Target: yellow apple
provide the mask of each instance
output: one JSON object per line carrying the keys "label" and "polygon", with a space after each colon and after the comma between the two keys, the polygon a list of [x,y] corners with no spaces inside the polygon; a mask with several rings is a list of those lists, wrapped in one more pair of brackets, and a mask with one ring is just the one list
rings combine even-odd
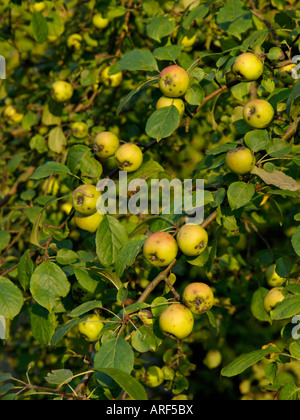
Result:
{"label": "yellow apple", "polygon": [[100,333],[104,326],[99,316],[95,314],[93,315],[88,315],[83,318],[83,322],[79,324],[79,332],[84,336],[87,341],[92,342],[98,341]]}
{"label": "yellow apple", "polygon": [[163,96],[158,101],[156,105],[156,108],[157,110],[162,108],[167,107],[174,105],[178,110],[180,114],[181,118],[182,117],[185,111],[185,105],[182,99],[178,98],[170,98]]}
{"label": "yellow apple", "polygon": [[183,96],[187,92],[189,85],[189,76],[187,72],[181,67],[176,65],[173,65],[166,68],[160,73],[159,80],[159,86],[163,94],[168,97],[177,98]]}
{"label": "yellow apple", "polygon": [[85,184],[78,187],[73,193],[72,198],[73,202],[73,206],[76,211],[82,215],[88,216],[92,215],[97,211],[96,207],[98,199],[101,195],[99,191],[97,191],[96,186]]}
{"label": "yellow apple", "polygon": [[194,257],[199,255],[206,249],[208,242],[208,235],[205,229],[199,225],[189,224],[185,224],[187,225],[182,226],[179,231],[177,235],[177,242],[180,249],[186,256]]}
{"label": "yellow apple", "polygon": [[72,98],[73,94],[73,88],[71,84],[65,81],[57,81],[53,83],[51,91],[52,95],[52,98],[57,102],[64,102]]}
{"label": "yellow apple", "polygon": [[241,147],[228,151],[226,158],[226,163],[229,169],[233,172],[239,175],[244,175],[252,171],[256,163],[256,159],[253,153],[248,148],[244,147]]}
{"label": "yellow apple", "polygon": [[276,265],[274,264],[270,266],[269,266],[266,271],[266,280],[268,285],[272,287],[277,287],[281,286],[286,282],[286,278],[283,278],[279,276],[276,272]]}
{"label": "yellow apple", "polygon": [[75,224],[76,222],[77,227],[83,230],[87,231],[91,233],[95,233],[97,230],[100,224],[104,218],[104,216],[96,211],[95,213],[89,216],[83,216],[76,212],[74,216]]}
{"label": "yellow apple", "polygon": [[257,80],[261,76],[263,72],[264,66],[262,62],[259,57],[252,53],[244,53],[237,57],[233,65],[233,72],[240,75],[248,81]]}
{"label": "yellow apple", "polygon": [[144,245],[143,252],[145,258],[153,265],[157,267],[163,267],[167,266],[173,262],[177,255],[178,251],[178,246],[176,241],[173,236],[166,232],[156,232],[149,236]]}
{"label": "yellow apple", "polygon": [[115,74],[111,75],[108,74],[110,70],[110,67],[106,67],[103,71],[101,75],[102,80],[104,84],[108,87],[112,87],[114,88],[120,86],[120,83],[121,85],[123,79],[123,75],[122,72],[119,72]]}
{"label": "yellow apple", "polygon": [[125,143],[119,147],[115,154],[115,158],[118,168],[123,171],[130,172],[134,172],[140,168],[143,162],[143,154],[141,149],[136,145],[132,143]]}
{"label": "yellow apple", "polygon": [[189,336],[193,330],[194,324],[194,318],[192,312],[186,307],[179,303],[174,303],[169,306],[164,310],[160,316],[159,321],[160,329],[165,333],[175,337],[180,340],[185,338]]}
{"label": "yellow apple", "polygon": [[99,29],[106,29],[110,22],[111,21],[107,18],[103,18],[102,14],[101,13],[97,13],[97,14],[93,16],[92,22],[95,27]]}
{"label": "yellow apple", "polygon": [[97,135],[94,141],[94,149],[98,157],[103,159],[107,159],[110,157],[114,156],[120,145],[120,143],[118,137],[114,134],[110,132],[106,131],[107,132],[102,132]]}
{"label": "yellow apple", "polygon": [[259,99],[254,99],[247,103],[243,111],[244,120],[248,123],[247,124],[254,128],[264,128],[268,126],[272,122],[274,115],[274,110],[271,104],[265,100]]}
{"label": "yellow apple", "polygon": [[264,306],[266,311],[269,312],[274,309],[277,305],[279,303],[284,300],[285,296],[286,298],[286,293],[284,293],[284,288],[282,287],[274,287],[269,291],[264,300]]}
{"label": "yellow apple", "polygon": [[195,282],[188,285],[185,289],[183,293],[183,302],[193,313],[197,314],[201,314],[211,309],[214,303],[214,295],[211,288],[207,284],[198,282]]}

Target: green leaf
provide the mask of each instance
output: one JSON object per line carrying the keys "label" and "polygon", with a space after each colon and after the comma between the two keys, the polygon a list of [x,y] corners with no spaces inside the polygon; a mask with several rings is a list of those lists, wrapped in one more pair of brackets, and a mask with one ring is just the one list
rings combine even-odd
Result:
{"label": "green leaf", "polygon": [[46,178],[53,174],[70,174],[70,171],[68,167],[62,164],[51,161],[52,162],[47,162],[43,165],[38,167],[30,178],[30,179],[37,180],[41,179]]}
{"label": "green leaf", "polygon": [[181,53],[185,46],[181,45],[165,45],[167,46],[160,47],[154,50],[153,55],[157,60],[168,61],[175,61]]}
{"label": "green leaf", "polygon": [[180,115],[178,110],[173,104],[169,107],[165,107],[155,111],[153,113],[150,117],[147,122],[145,131],[148,136],[155,139],[160,140],[168,137],[179,127],[180,121]]}
{"label": "green leaf", "polygon": [[40,13],[38,12],[34,12],[31,23],[31,28],[33,32],[34,37],[37,42],[42,44],[43,43],[47,40],[48,34],[48,28],[47,21],[44,16]]}
{"label": "green leaf", "polygon": [[22,308],[24,301],[23,296],[21,292],[17,286],[9,280],[3,277],[0,277],[0,315],[10,320],[14,319],[20,312]]}
{"label": "green leaf", "polygon": [[113,265],[117,260],[118,254],[123,245],[128,241],[128,237],[125,229],[118,220],[111,216],[107,215],[101,223],[97,231],[96,236],[96,249],[97,255],[101,264],[105,267],[109,267]]}
{"label": "green leaf", "polygon": [[56,321],[55,313],[51,313],[46,309],[37,304],[34,304],[31,310],[31,326],[33,337],[41,343],[45,345],[49,345],[51,341],[53,335],[55,331]]}
{"label": "green leaf", "polygon": [[255,153],[262,150],[266,150],[266,149],[270,142],[270,139],[269,134],[267,130],[254,130],[245,134],[245,142],[248,147]]}
{"label": "green leaf", "polygon": [[191,105],[196,106],[201,105],[205,96],[205,92],[203,88],[200,86],[196,84],[192,84],[189,88],[185,96],[185,100]]}
{"label": "green leaf", "polygon": [[134,50],[124,55],[119,62],[119,65],[122,70],[141,71],[148,71],[150,72],[155,71],[159,71],[157,63],[153,55],[149,50],[145,49],[146,50]]}
{"label": "green leaf", "polygon": [[138,400],[142,401],[144,400],[148,400],[146,392],[144,388],[138,381],[128,374],[118,369],[106,368],[102,368],[97,370],[111,377],[133,400]]}
{"label": "green leaf", "polygon": [[67,265],[75,263],[79,258],[78,254],[75,252],[71,250],[67,249],[60,249],[57,254],[56,259],[59,264],[63,265]]}
{"label": "green leaf", "polygon": [[287,101],[286,106],[287,113],[290,114],[291,108],[292,105],[296,98],[297,99],[300,95],[300,82],[298,81],[294,86],[291,93],[290,94]]}
{"label": "green leaf", "polygon": [[130,345],[124,339],[120,338],[116,338],[102,345],[95,355],[94,360],[94,369],[98,371],[104,368],[118,369],[128,374],[130,374],[133,368],[134,362],[134,354],[132,349]]}
{"label": "green leaf", "polygon": [[249,9],[245,7],[244,1],[238,0],[228,0],[225,6],[220,9],[217,18],[217,23],[224,31],[241,39],[241,35],[247,31],[251,27],[252,23],[252,15]]}
{"label": "green leaf", "polygon": [[123,109],[128,103],[132,98],[134,96],[140,92],[141,90],[149,85],[156,83],[157,83],[158,79],[158,77],[157,77],[141,82],[139,85],[128,94],[127,94],[125,98],[122,99],[117,109],[116,114],[119,115]]}
{"label": "green leaf", "polygon": [[89,148],[87,146],[83,145],[75,145],[70,148],[70,149],[68,153],[66,165],[74,175],[75,174],[77,173],[77,169],[81,161],[86,155],[91,153]]}
{"label": "green leaf", "polygon": [[253,185],[251,184],[247,184],[243,182],[236,182],[231,184],[229,188],[227,193],[230,206],[232,210],[236,210],[242,207],[248,205],[255,193],[255,189]]}
{"label": "green leaf", "polygon": [[269,315],[266,311],[264,307],[264,300],[266,296],[268,293],[268,289],[261,287],[259,289],[255,291],[252,297],[251,304],[251,311],[254,317],[260,321],[265,322],[267,322],[271,320],[270,316]]}
{"label": "green leaf", "polygon": [[278,158],[283,157],[289,154],[291,150],[291,147],[288,142],[285,141],[280,139],[274,138],[276,139],[272,139],[266,150],[269,155],[274,158]]}
{"label": "green leaf", "polygon": [[48,146],[50,150],[58,154],[61,154],[64,150],[66,146],[67,142],[66,143],[66,138],[63,131],[61,127],[60,128],[59,126],[52,129],[49,134],[48,141]]}
{"label": "green leaf", "polygon": [[287,297],[281,302],[277,304],[275,308],[271,312],[271,318],[275,320],[281,320],[290,318],[300,313],[300,296],[298,295],[299,296]]}
{"label": "green leaf", "polygon": [[282,172],[276,170],[271,173],[268,172],[263,169],[259,168],[255,166],[253,170],[251,172],[256,175],[260,177],[266,184],[270,185],[274,185],[283,190],[293,191],[297,191],[300,189],[300,185],[292,178],[288,176]]}
{"label": "green leaf", "polygon": [[291,401],[295,401],[299,399],[300,388],[295,385],[295,384],[291,382],[283,386],[283,387],[280,392],[279,396],[279,400],[284,401],[288,400]]}
{"label": "green leaf", "polygon": [[11,236],[9,232],[5,231],[0,231],[0,253],[7,247],[10,242],[11,238]]}
{"label": "green leaf", "polygon": [[70,329],[77,325],[81,323],[83,321],[80,319],[75,319],[65,324],[58,327],[55,332],[53,336],[51,341],[51,345],[54,346],[65,336]]}
{"label": "green leaf", "polygon": [[208,14],[209,10],[209,6],[208,4],[204,4],[197,7],[193,8],[184,20],[183,23],[183,27],[186,29],[188,29],[191,25],[195,19],[202,19]]}
{"label": "green leaf", "polygon": [[27,289],[29,285],[31,276],[32,276],[34,269],[34,264],[30,256],[30,250],[26,250],[22,257],[21,257],[19,262],[18,265],[18,277],[21,287],[22,285],[23,290],[27,290]]}
{"label": "green leaf", "polygon": [[139,352],[141,353],[145,353],[149,351],[154,351],[156,350],[156,346],[155,339],[153,335],[153,331],[148,327],[144,325],[137,329],[132,336],[131,343],[134,349]]}
{"label": "green leaf", "polygon": [[176,24],[175,19],[173,19],[168,16],[160,16],[154,18],[150,21],[146,27],[147,34],[150,38],[155,40],[156,41],[161,42],[161,39],[169,35],[174,31]]}
{"label": "green leaf", "polygon": [[120,277],[122,276],[125,269],[130,266],[134,263],[137,256],[141,250],[147,238],[144,234],[139,236],[136,236],[129,240],[120,250],[117,260],[115,264],[116,274]]}
{"label": "green leaf", "polygon": [[51,312],[60,300],[60,298],[67,296],[70,290],[70,284],[65,274],[54,262],[45,261],[36,268],[32,276],[30,284],[30,290],[35,301],[45,308],[50,312]]}
{"label": "green leaf", "polygon": [[59,385],[64,383],[66,384],[68,383],[72,380],[73,376],[73,372],[67,369],[62,369],[60,370],[53,370],[50,374],[50,371],[45,378],[46,382],[47,382],[50,384]]}
{"label": "green leaf", "polygon": [[82,316],[82,315],[95,309],[97,309],[102,307],[102,302],[100,301],[95,301],[97,300],[93,301],[86,302],[77,307],[71,311],[68,315],[68,316],[72,318],[76,318]]}
{"label": "green leaf", "polygon": [[292,239],[292,244],[295,251],[298,256],[300,256],[300,227],[299,225],[293,234]]}

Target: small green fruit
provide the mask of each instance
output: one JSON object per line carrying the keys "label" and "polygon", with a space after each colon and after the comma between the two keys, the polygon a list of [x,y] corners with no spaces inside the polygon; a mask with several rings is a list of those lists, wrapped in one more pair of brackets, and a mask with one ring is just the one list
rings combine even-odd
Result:
{"label": "small green fruit", "polygon": [[94,314],[95,315],[89,315],[83,318],[83,322],[79,324],[79,332],[84,336],[87,341],[92,342],[98,341],[100,333],[104,326],[104,325],[101,321],[100,317],[98,315]]}
{"label": "small green fruit", "polygon": [[254,154],[248,148],[244,147],[240,147],[229,151],[226,156],[226,163],[229,169],[233,172],[239,175],[244,175],[252,171],[256,163],[256,160]]}
{"label": "small green fruit", "polygon": [[98,157],[103,159],[107,159],[110,157],[114,156],[120,145],[120,143],[118,137],[114,134],[110,132],[100,132],[96,137],[94,141],[94,149]]}
{"label": "small green fruit", "polygon": [[110,22],[111,21],[107,18],[103,18],[102,14],[101,13],[97,13],[97,14],[93,16],[92,22],[95,27],[99,29],[103,29],[107,28]]}
{"label": "small green fruit", "polygon": [[167,107],[174,105],[178,110],[180,114],[181,118],[182,117],[185,111],[185,105],[182,99],[178,98],[170,98],[162,96],[158,101],[156,105],[156,108],[157,110],[162,108]]}
{"label": "small green fruit", "polygon": [[24,115],[25,114],[19,113],[18,113],[16,109],[12,106],[8,106],[5,110],[4,112],[4,116],[6,120],[9,125],[17,125],[21,123],[23,119]]}
{"label": "small green fruit", "polygon": [[157,267],[163,267],[167,266],[173,262],[177,255],[178,251],[178,246],[176,241],[173,236],[166,232],[157,232],[148,237],[144,245],[143,252],[145,258],[153,265]]}
{"label": "small green fruit", "polygon": [[83,138],[87,137],[88,133],[88,129],[89,131],[87,124],[83,122],[74,122],[71,127],[73,136],[79,139],[83,139]]}
{"label": "small green fruit", "polygon": [[73,88],[71,84],[65,81],[58,81],[53,83],[51,92],[52,94],[52,98],[57,102],[65,102],[73,97]]}
{"label": "small green fruit", "polygon": [[291,85],[295,83],[299,80],[295,77],[294,76],[293,72],[296,66],[296,64],[290,64],[288,65],[283,67],[279,69],[277,75],[278,79],[282,81],[283,83],[287,85]]}
{"label": "small green fruit", "polygon": [[194,324],[194,318],[192,312],[186,307],[179,303],[174,303],[167,307],[162,313],[159,320],[160,329],[165,333],[175,337],[178,339],[183,339],[189,336],[193,330]]}
{"label": "small green fruit", "polygon": [[276,266],[275,264],[268,267],[268,269],[266,271],[266,280],[268,285],[272,287],[277,287],[281,286],[286,282],[286,278],[283,278],[279,276],[276,272]]}
{"label": "small green fruit", "polygon": [[274,115],[274,110],[271,104],[264,100],[260,99],[256,99],[247,103],[243,110],[244,119],[251,127],[256,128],[264,128],[268,126],[272,122]]}
{"label": "small green fruit", "polygon": [[97,201],[101,195],[99,191],[97,191],[96,187],[92,185],[86,184],[82,185],[75,190],[72,197],[73,202],[73,206],[76,211],[82,215],[88,216],[93,215],[96,211]]}
{"label": "small green fruit", "polygon": [[214,369],[218,367],[222,362],[222,355],[219,350],[210,350],[206,355],[205,360],[204,358],[203,362],[209,369]]}
{"label": "small green fruit", "polygon": [[211,309],[214,303],[214,295],[211,288],[205,283],[196,282],[192,283],[185,288],[183,295],[183,301],[186,306],[195,314],[201,314]]}
{"label": "small green fruit", "polygon": [[194,257],[200,255],[206,249],[208,242],[208,235],[205,229],[199,225],[187,224],[182,226],[179,231],[177,235],[177,242],[180,249],[186,256]]}
{"label": "small green fruit", "polygon": [[265,309],[268,313],[276,307],[278,303],[279,303],[285,299],[286,295],[286,294],[283,287],[274,287],[269,291],[264,300],[264,305]]}
{"label": "small green fruit", "polygon": [[162,92],[165,96],[173,98],[177,98],[183,96],[187,92],[189,85],[189,76],[187,72],[181,67],[176,65],[173,65],[166,68],[160,73],[159,80],[159,86]]}
{"label": "small green fruit", "polygon": [[67,44],[68,48],[69,48],[75,51],[80,51],[81,49],[81,45],[83,38],[78,34],[73,34],[69,36],[67,40]]}
{"label": "small green fruit", "polygon": [[109,75],[109,73],[110,67],[106,67],[103,71],[101,75],[102,80],[104,84],[108,87],[112,87],[114,88],[118,87],[122,83],[123,77],[123,76],[122,72],[117,73],[112,75]]}
{"label": "small green fruit", "polygon": [[160,386],[164,381],[164,375],[162,369],[156,366],[151,366],[151,367],[147,369],[145,380],[145,383],[147,386],[152,388]]}
{"label": "small green fruit", "polygon": [[115,157],[118,168],[123,171],[129,172],[133,172],[139,169],[143,162],[143,154],[140,148],[136,145],[132,143],[126,143],[119,147],[119,148],[115,154]]}
{"label": "small green fruit", "polygon": [[235,74],[239,74],[248,81],[257,80],[261,76],[263,72],[264,66],[261,60],[255,54],[251,53],[244,53],[237,57],[233,65],[233,71]]}

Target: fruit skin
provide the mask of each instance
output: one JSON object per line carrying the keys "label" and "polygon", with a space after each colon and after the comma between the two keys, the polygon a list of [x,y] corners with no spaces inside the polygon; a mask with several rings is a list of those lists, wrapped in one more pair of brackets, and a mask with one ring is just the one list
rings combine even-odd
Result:
{"label": "fruit skin", "polygon": [[83,138],[87,137],[88,133],[88,125],[82,122],[74,122],[72,125],[72,132],[73,136],[79,139],[83,139]]}
{"label": "fruit skin", "polygon": [[244,53],[237,57],[233,65],[232,69],[235,74],[239,74],[248,81],[257,80],[261,76],[263,72],[264,66],[261,60],[255,54],[251,53]]}
{"label": "fruit skin", "polygon": [[288,65],[283,67],[278,70],[277,76],[279,80],[280,80],[287,85],[290,85],[295,83],[299,79],[294,78],[292,73],[294,68],[295,68],[296,64],[290,64]]}
{"label": "fruit skin", "polygon": [[112,87],[114,88],[120,86],[120,83],[121,85],[123,79],[123,75],[122,72],[121,72],[111,75],[108,74],[110,69],[110,67],[106,67],[103,71],[101,75],[101,78],[104,84],[108,87]]}
{"label": "fruit skin", "polygon": [[286,294],[282,292],[284,292],[284,288],[282,287],[274,287],[269,291],[264,300],[264,307],[267,312],[269,312],[276,307],[276,305],[282,301],[286,296]]}
{"label": "fruit skin", "polygon": [[16,109],[12,106],[8,106],[5,110],[4,112],[4,116],[6,120],[9,125],[17,125],[21,123],[23,119],[24,115],[25,114],[19,113],[18,113]]}
{"label": "fruit skin", "polygon": [[189,224],[185,224],[187,225],[182,226],[179,231],[177,235],[177,242],[180,249],[186,256],[194,257],[200,255],[206,249],[208,242],[208,235],[205,229],[199,225]]}
{"label": "fruit skin", "polygon": [[283,278],[279,276],[276,272],[276,264],[269,266],[267,270],[266,271],[266,280],[268,285],[272,287],[277,287],[281,286],[286,282],[286,278]]}
{"label": "fruit skin", "polygon": [[186,306],[190,309],[192,313],[197,314],[201,314],[211,309],[214,303],[214,295],[211,288],[205,283],[196,282],[188,285],[185,289],[183,293],[183,301]]}
{"label": "fruit skin", "polygon": [[73,88],[70,83],[69,83],[65,81],[57,81],[53,83],[51,91],[52,95],[52,98],[57,102],[64,102],[72,98],[73,94]]}
{"label": "fruit skin", "polygon": [[189,76],[185,70],[181,66],[173,65],[166,68],[160,73],[159,80],[159,86],[163,94],[168,97],[177,98],[183,96],[187,92],[189,85]]}
{"label": "fruit skin", "polygon": [[83,230],[87,231],[91,233],[95,233],[97,230],[100,224],[104,218],[105,217],[96,211],[95,213],[89,216],[83,217],[77,212],[75,213],[74,218],[77,227]]}
{"label": "fruit skin", "polygon": [[148,237],[144,245],[143,252],[145,258],[153,265],[157,267],[163,267],[167,266],[173,262],[177,255],[178,251],[178,246],[176,241],[173,236],[166,232],[157,232]]}
{"label": "fruit skin", "polygon": [[74,191],[72,196],[73,206],[76,211],[82,215],[88,216],[93,215],[96,211],[96,207],[98,199],[101,195],[99,191],[97,191],[96,187],[88,184],[84,184],[79,187]]}
{"label": "fruit skin", "polygon": [[175,337],[179,339],[183,339],[189,336],[193,330],[194,324],[194,318],[192,312],[186,307],[179,303],[174,303],[167,307],[162,313],[159,319],[159,325],[161,330],[165,333],[170,334]]}
{"label": "fruit skin", "polygon": [[206,366],[210,369],[214,369],[218,367],[222,362],[222,355],[219,350],[215,349],[216,350],[209,350],[204,360],[203,361]]}
{"label": "fruit skin", "polygon": [[85,336],[86,340],[90,342],[94,342],[98,340],[100,332],[104,326],[104,325],[101,321],[100,317],[98,315],[94,314],[95,315],[88,315],[83,318],[83,322],[79,324],[79,332],[84,336]]}
{"label": "fruit skin", "polygon": [[145,383],[147,386],[152,388],[160,386],[164,381],[164,375],[162,369],[156,366],[152,366],[147,369],[147,370],[145,378]]}
{"label": "fruit skin", "polygon": [[73,34],[69,36],[67,40],[67,46],[75,51],[80,51],[81,47],[81,43],[83,39],[80,34]]}
{"label": "fruit skin", "polygon": [[120,143],[118,137],[114,134],[110,132],[106,131],[106,132],[99,133],[96,137],[94,141],[94,149],[96,153],[96,155],[100,158],[106,159],[110,157],[114,156],[120,145]]}
{"label": "fruit skin", "polygon": [[97,13],[97,14],[93,16],[92,22],[95,27],[99,29],[106,29],[110,22],[111,21],[107,18],[103,18],[102,14],[101,13]]}
{"label": "fruit skin", "polygon": [[143,154],[141,150],[137,145],[130,143],[126,143],[119,147],[119,148],[115,154],[115,157],[118,168],[123,171],[129,172],[133,172],[140,168],[143,162]]}
{"label": "fruit skin", "polygon": [[185,106],[183,100],[179,98],[170,98],[163,96],[158,101],[156,105],[156,110],[173,105],[177,108],[179,112],[181,117],[182,117],[185,111]]}
{"label": "fruit skin", "polygon": [[252,171],[256,163],[256,159],[254,155],[251,150],[245,147],[241,147],[228,151],[226,157],[226,163],[229,169],[234,173],[240,175],[244,175]]}
{"label": "fruit skin", "polygon": [[271,104],[264,100],[260,99],[256,99],[247,103],[244,109],[243,113],[244,119],[250,127],[259,128],[265,128],[270,124],[273,119],[274,115],[274,110]]}

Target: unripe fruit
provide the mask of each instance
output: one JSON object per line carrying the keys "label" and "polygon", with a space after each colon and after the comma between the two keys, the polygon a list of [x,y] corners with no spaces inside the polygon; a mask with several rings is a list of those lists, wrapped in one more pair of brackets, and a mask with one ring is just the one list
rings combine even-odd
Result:
{"label": "unripe fruit", "polygon": [[88,133],[88,125],[82,122],[74,122],[72,125],[72,132],[73,136],[79,139],[83,139],[83,138],[87,137]]}
{"label": "unripe fruit", "polygon": [[293,71],[296,66],[296,64],[290,64],[288,65],[283,67],[278,70],[277,76],[279,80],[280,80],[287,85],[290,85],[295,83],[298,79],[296,77],[292,77],[294,76]]}
{"label": "unripe fruit", "polygon": [[183,301],[186,306],[195,314],[201,314],[211,309],[214,303],[214,296],[211,288],[205,283],[196,282],[192,283],[185,288],[183,295]]}
{"label": "unripe fruit", "polygon": [[106,29],[110,22],[108,18],[103,18],[102,14],[101,13],[97,13],[97,14],[93,16],[92,22],[95,27],[99,29]]}
{"label": "unripe fruit", "polygon": [[89,216],[95,214],[96,210],[97,201],[101,194],[97,190],[95,186],[87,184],[82,185],[75,190],[72,197],[73,202],[73,206],[76,211],[82,215]]}
{"label": "unripe fruit", "polygon": [[183,96],[187,92],[189,85],[189,76],[187,72],[183,68],[176,65],[173,65],[166,68],[160,73],[159,80],[159,86],[163,94],[168,97],[177,98]]}
{"label": "unripe fruit", "polygon": [[281,48],[279,47],[271,47],[267,55],[267,58],[271,61],[275,63],[279,62],[280,61],[285,59],[285,55]]}
{"label": "unripe fruit", "polygon": [[12,106],[8,106],[5,110],[4,112],[4,116],[8,124],[13,125],[17,125],[21,123],[23,119],[24,115],[25,114],[19,113],[18,113],[16,109]]}
{"label": "unripe fruit", "polygon": [[42,12],[46,7],[46,6],[45,2],[38,2],[30,6],[30,11],[32,12],[36,11],[34,12]]}
{"label": "unripe fruit", "polygon": [[73,34],[69,36],[67,40],[67,46],[75,51],[79,51],[81,48],[81,43],[83,39],[80,34]]}
{"label": "unripe fruit", "polygon": [[119,148],[115,154],[115,157],[118,168],[123,171],[129,172],[133,172],[139,169],[143,162],[143,154],[140,148],[136,145],[132,143],[126,143],[119,147]]}
{"label": "unripe fruit", "polygon": [[95,233],[97,230],[100,224],[104,218],[104,216],[96,211],[95,213],[89,216],[84,217],[77,212],[75,213],[74,218],[77,227],[83,230],[87,231],[91,233]]}
{"label": "unripe fruit", "polygon": [[159,320],[160,329],[165,333],[170,334],[175,337],[179,339],[183,339],[189,336],[193,330],[194,324],[194,318],[192,312],[186,307],[179,303],[174,303],[167,307],[162,313]]}
{"label": "unripe fruit", "polygon": [[98,340],[99,339],[99,335],[104,325],[101,321],[100,317],[98,315],[94,314],[95,315],[89,315],[85,317],[84,316],[83,322],[79,324],[79,332],[84,336],[85,336],[86,340],[90,342],[94,342]]}
{"label": "unripe fruit", "polygon": [[180,249],[186,256],[193,257],[200,255],[206,248],[208,243],[208,235],[205,229],[199,225],[187,224],[182,226],[179,231],[177,235],[177,242]]}
{"label": "unripe fruit", "polygon": [[279,276],[276,272],[276,266],[275,264],[268,267],[268,269],[266,271],[266,280],[268,285],[272,287],[277,287],[281,286],[286,282],[286,278],[283,278]]}
{"label": "unripe fruit", "polygon": [[143,252],[145,258],[153,265],[157,267],[163,267],[167,266],[173,262],[177,255],[178,251],[178,246],[176,241],[173,236],[166,232],[157,232],[148,237],[144,245]]}
{"label": "unripe fruit", "polygon": [[206,355],[205,359],[203,361],[206,366],[210,369],[214,369],[218,367],[222,362],[222,355],[219,350],[210,350]]}
{"label": "unripe fruit", "polygon": [[119,147],[120,143],[118,137],[114,134],[110,132],[102,132],[97,135],[94,141],[94,149],[96,153],[96,155],[100,158],[106,159],[110,157],[114,156]]}
{"label": "unripe fruit", "polygon": [[156,108],[157,110],[162,108],[167,107],[174,105],[178,110],[180,114],[181,118],[182,117],[185,111],[185,106],[183,100],[178,98],[170,98],[162,96],[158,101],[156,105]]}
{"label": "unripe fruit", "polygon": [[244,119],[251,127],[258,128],[265,128],[270,124],[273,119],[274,115],[274,110],[271,104],[264,100],[259,99],[255,99],[247,103],[244,109],[243,113]]}
{"label": "unripe fruit", "polygon": [[147,386],[152,388],[160,386],[164,381],[164,375],[162,369],[156,366],[151,366],[151,367],[147,369],[145,380],[145,383]]}
{"label": "unripe fruit", "polygon": [[197,39],[197,36],[194,30],[190,30],[186,35],[184,35],[180,41],[180,45],[181,44],[186,48],[184,49],[188,49],[194,45]]}
{"label": "unripe fruit", "polygon": [[52,98],[57,102],[64,102],[72,98],[73,94],[73,88],[71,84],[65,81],[58,81],[54,83],[53,83],[51,91],[52,95]]}
{"label": "unripe fruit", "polygon": [[244,175],[252,171],[256,163],[256,160],[254,154],[248,148],[244,147],[240,147],[229,151],[226,156],[226,163],[229,169],[233,172],[239,175]]}
{"label": "unripe fruit", "polygon": [[282,287],[274,287],[269,291],[264,300],[264,306],[266,311],[269,312],[275,308],[277,304],[284,300],[284,299],[286,296],[284,292],[284,288]]}
{"label": "unripe fruit", "polygon": [[239,74],[248,81],[256,80],[262,75],[264,66],[262,62],[255,54],[251,53],[244,53],[237,57],[233,65],[233,71],[235,74]]}
{"label": "unripe fruit", "polygon": [[102,80],[104,84],[108,87],[117,87],[121,84],[123,79],[123,75],[122,72],[121,72],[111,75],[108,74],[110,69],[110,67],[106,67],[103,71],[101,75]]}

